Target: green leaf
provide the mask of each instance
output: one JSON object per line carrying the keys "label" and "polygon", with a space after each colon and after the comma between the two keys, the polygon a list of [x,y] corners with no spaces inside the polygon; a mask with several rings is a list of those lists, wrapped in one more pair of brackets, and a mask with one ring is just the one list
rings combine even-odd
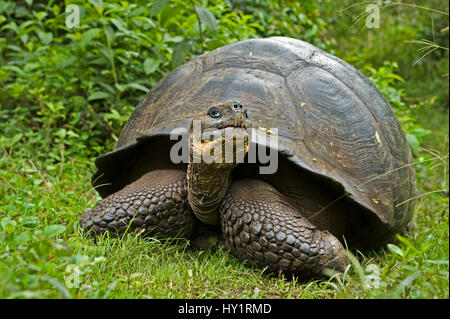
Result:
{"label": "green leaf", "polygon": [[4,70],[8,70],[17,73],[19,76],[26,77],[26,73],[20,68],[14,65],[7,65],[3,67]]}
{"label": "green leaf", "polygon": [[146,9],[145,7],[138,7],[127,14],[128,18],[134,17],[137,16],[146,15],[143,13],[147,10]]}
{"label": "green leaf", "polygon": [[216,236],[209,236],[208,239],[209,247],[212,247],[216,245],[219,240],[220,239]]}
{"label": "green leaf", "polygon": [[9,216],[5,216],[0,222],[0,226],[1,225],[3,230],[7,231],[11,231],[16,227],[17,223],[13,220],[11,220]]}
{"label": "green leaf", "polygon": [[169,0],[154,0],[152,3],[151,11],[150,12],[150,16],[154,16],[156,15],[168,4]]}
{"label": "green leaf", "polygon": [[143,68],[144,66],[144,71],[147,75],[154,72],[159,66],[161,62],[159,59],[156,59],[148,58],[144,61]]}
{"label": "green leaf", "polygon": [[391,74],[387,74],[386,77],[389,78],[395,79],[401,82],[405,82],[405,80],[400,76],[396,74],[390,73]]}
{"label": "green leaf", "polygon": [[29,241],[31,238],[32,237],[30,232],[26,231],[19,234],[14,237],[14,242],[19,245],[23,244]]}
{"label": "green leaf", "polygon": [[185,39],[181,36],[172,36],[169,34],[164,34],[163,40],[167,43],[178,43],[183,41]]}
{"label": "green leaf", "polygon": [[89,95],[88,100],[89,101],[103,99],[108,98],[110,95],[110,93],[102,91],[96,91],[98,92],[93,92],[93,93]]}
{"label": "green leaf", "polygon": [[127,87],[126,85],[122,85],[118,83],[113,86],[118,90],[118,91],[122,93]]}
{"label": "green leaf", "polygon": [[402,236],[397,234],[397,237],[399,241],[403,243],[403,244],[411,249],[416,252],[419,252],[417,248],[415,247],[414,246],[407,238],[403,237]]}
{"label": "green leaf", "polygon": [[21,219],[21,224],[23,227],[32,228],[37,227],[35,226],[39,223],[39,219],[37,217],[31,216],[23,216]]}
{"label": "green leaf", "polygon": [[64,232],[65,232],[66,228],[64,225],[48,225],[43,231],[43,233],[49,237],[55,237]]}
{"label": "green leaf", "polygon": [[406,133],[406,138],[413,152],[414,153],[415,153],[419,150],[420,146],[420,143],[416,135],[408,133]]}
{"label": "green leaf", "polygon": [[89,1],[94,7],[103,8],[103,1],[101,0],[89,0]]}
{"label": "green leaf", "polygon": [[432,131],[421,127],[416,127],[410,130],[410,132],[416,136],[421,137],[422,137],[426,136],[432,133]]}
{"label": "green leaf", "polygon": [[215,31],[217,28],[218,23],[213,14],[205,8],[201,6],[197,5],[195,5],[195,10],[201,22],[202,23],[207,26],[210,30]]}
{"label": "green leaf", "polygon": [[34,12],[34,13],[38,20],[43,20],[47,15],[47,13],[43,11],[38,11],[40,12]]}
{"label": "green leaf", "polygon": [[131,31],[127,30],[125,26],[124,27],[124,22],[121,20],[116,19],[112,18],[110,20],[113,25],[119,30],[127,34]]}
{"label": "green leaf", "polygon": [[18,133],[16,134],[15,134],[11,140],[10,139],[9,146],[12,146],[18,142],[22,139],[23,135],[22,133]]}
{"label": "green leaf", "polygon": [[387,244],[388,249],[395,254],[400,255],[398,256],[403,257],[404,255],[400,247],[397,246],[393,244]]}
{"label": "green leaf", "polygon": [[60,282],[55,278],[51,277],[47,275],[43,275],[41,278],[46,281],[48,282],[56,288],[60,293],[62,297],[68,299],[72,298],[72,297],[69,291],[65,285]]}
{"label": "green leaf", "polygon": [[140,84],[136,83],[130,83],[125,86],[133,88],[139,90],[140,90],[146,93],[150,90],[146,87]]}
{"label": "green leaf", "polygon": [[114,39],[114,32],[113,28],[110,28],[112,27],[108,25],[104,27],[105,33],[107,37],[109,42],[112,43]]}
{"label": "green leaf", "polygon": [[92,39],[96,37],[101,31],[100,29],[96,28],[95,29],[91,29],[83,33],[82,38],[80,44],[84,47],[92,41]]}
{"label": "green leaf", "polygon": [[188,51],[189,47],[189,41],[187,40],[188,41],[183,41],[179,43],[174,47],[172,55],[172,63],[174,67],[180,66],[183,61],[183,57],[184,53]]}
{"label": "green leaf", "polygon": [[48,32],[38,31],[38,35],[42,43],[45,45],[49,44],[52,41],[53,37],[52,33]]}

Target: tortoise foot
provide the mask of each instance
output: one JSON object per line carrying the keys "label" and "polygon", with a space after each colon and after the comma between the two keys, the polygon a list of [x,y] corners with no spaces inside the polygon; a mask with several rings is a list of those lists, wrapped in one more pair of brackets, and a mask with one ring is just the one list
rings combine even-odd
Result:
{"label": "tortoise foot", "polygon": [[261,267],[267,267],[272,271],[298,275],[302,277],[326,275],[326,269],[343,272],[347,266],[345,250],[339,240],[327,231],[321,231],[288,204],[282,195],[270,185],[258,180],[241,180],[233,183],[230,187],[226,198],[222,204],[220,211],[221,225],[226,248],[231,249],[232,253],[240,259],[253,261]]}
{"label": "tortoise foot", "polygon": [[173,170],[155,170],[144,175],[139,179],[107,197],[98,203],[96,207],[82,215],[80,223],[83,230],[96,234],[107,232],[113,235],[120,235],[126,232],[140,232],[144,235],[156,236],[160,238],[176,237],[185,238],[191,237],[194,229],[194,216],[188,203],[185,189],[186,175],[183,171]]}

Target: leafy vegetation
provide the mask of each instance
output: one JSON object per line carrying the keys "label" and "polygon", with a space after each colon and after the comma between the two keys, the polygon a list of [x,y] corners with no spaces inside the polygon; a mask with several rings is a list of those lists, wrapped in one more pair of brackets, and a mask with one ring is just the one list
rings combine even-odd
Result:
{"label": "leafy vegetation", "polygon": [[[215,298],[219,297],[242,298],[280,297],[285,298],[448,298],[449,261],[448,212],[448,1],[430,0],[425,6],[438,9],[441,13],[404,5],[395,5],[381,9],[381,29],[365,29],[361,21],[350,27],[364,10],[364,4],[358,5],[351,1],[286,1],[285,5],[274,0],[212,0],[100,1],[22,1],[0,0],[0,297],[15,298]],[[414,154],[419,187],[423,194],[418,200],[414,217],[415,230],[384,249],[374,252],[355,252],[350,256],[351,266],[345,276],[303,283],[267,274],[249,264],[242,264],[226,251],[194,251],[184,242],[173,243],[127,236],[122,239],[101,238],[95,242],[82,236],[77,229],[79,215],[95,204],[99,197],[89,183],[95,157],[113,148],[121,129],[138,102],[155,83],[174,68],[195,56],[233,42],[250,38],[276,35],[290,36],[310,42],[353,64],[374,82],[395,110]],[[70,28],[65,24],[70,12],[65,12],[69,4],[79,4],[81,19],[78,28]]]}

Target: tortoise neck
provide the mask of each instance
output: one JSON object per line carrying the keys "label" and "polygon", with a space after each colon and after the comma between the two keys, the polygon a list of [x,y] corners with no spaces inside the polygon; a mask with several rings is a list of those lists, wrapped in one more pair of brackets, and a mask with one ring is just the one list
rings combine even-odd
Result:
{"label": "tortoise neck", "polygon": [[191,163],[188,164],[187,173],[187,178],[188,200],[193,211],[196,217],[205,223],[215,225],[219,224],[219,206],[221,203],[231,182],[231,178],[230,173],[237,164],[223,163],[218,164],[214,163],[209,164],[205,163]]}

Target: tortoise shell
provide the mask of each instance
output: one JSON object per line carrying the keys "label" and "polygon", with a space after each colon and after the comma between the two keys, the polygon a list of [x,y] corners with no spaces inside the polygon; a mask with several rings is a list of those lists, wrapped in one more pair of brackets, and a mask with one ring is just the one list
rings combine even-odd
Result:
{"label": "tortoise shell", "polygon": [[409,199],[418,194],[411,152],[403,131],[390,105],[378,90],[363,74],[347,63],[303,41],[284,37],[273,37],[264,39],[251,39],[228,45],[202,55],[177,68],[160,81],[139,104],[124,127],[115,150],[97,158],[96,163],[98,170],[93,177],[93,185],[103,198],[128,184],[127,176],[143,145],[157,153],[161,151],[156,144],[152,146],[152,138],[170,135],[171,130],[178,127],[189,128],[193,116],[208,109],[211,104],[226,100],[237,100],[246,105],[250,124],[254,128],[278,128],[279,152],[297,166],[344,188],[346,196],[377,218],[381,224],[393,231],[400,231],[411,219],[415,202]]}

